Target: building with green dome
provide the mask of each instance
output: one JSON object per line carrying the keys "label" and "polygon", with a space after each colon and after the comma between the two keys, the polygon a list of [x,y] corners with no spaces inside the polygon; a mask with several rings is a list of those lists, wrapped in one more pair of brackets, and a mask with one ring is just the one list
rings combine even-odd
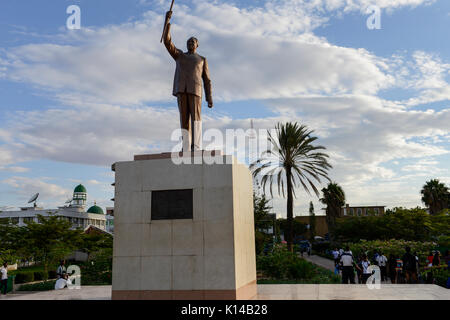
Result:
{"label": "building with green dome", "polygon": [[56,209],[46,209],[38,207],[24,207],[19,211],[8,211],[0,212],[0,218],[9,218],[11,223],[16,223],[20,226],[24,226],[26,222],[30,222],[33,221],[38,222],[38,215],[46,216],[51,215],[55,215],[72,223],[73,228],[81,228],[85,230],[92,226],[111,233],[110,228],[107,228],[107,222],[114,217],[105,215],[103,209],[95,203],[87,211],[85,210],[87,202],[87,189],[80,183],[74,190],[72,199],[65,206],[61,206]]}

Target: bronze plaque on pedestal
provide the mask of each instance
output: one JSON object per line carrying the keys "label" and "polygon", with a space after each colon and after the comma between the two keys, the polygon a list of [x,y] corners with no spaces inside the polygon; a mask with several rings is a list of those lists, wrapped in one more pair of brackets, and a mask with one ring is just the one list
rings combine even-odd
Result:
{"label": "bronze plaque on pedestal", "polygon": [[174,190],[156,191],[152,191],[151,208],[151,220],[185,219],[193,219],[193,189],[186,189],[184,190]]}

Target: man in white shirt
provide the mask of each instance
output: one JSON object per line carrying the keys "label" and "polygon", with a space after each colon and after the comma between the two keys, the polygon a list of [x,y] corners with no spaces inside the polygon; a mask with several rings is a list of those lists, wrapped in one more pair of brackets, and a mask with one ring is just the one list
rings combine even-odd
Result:
{"label": "man in white shirt", "polygon": [[0,291],[3,291],[3,295],[4,293],[6,296],[7,290],[7,283],[8,279],[7,270],[7,264],[6,261],[0,269],[1,277],[0,287]]}
{"label": "man in white shirt", "polygon": [[386,270],[387,260],[386,256],[384,256],[383,252],[380,252],[379,256],[377,258],[378,265],[380,268],[381,276],[381,280],[384,281],[387,279],[387,275]]}
{"label": "man in white shirt", "polygon": [[58,290],[63,289],[67,287],[72,284],[72,283],[67,274],[65,273],[63,273],[62,277],[57,280],[55,284],[55,290]]}
{"label": "man in white shirt", "polygon": [[348,284],[349,279],[352,285],[353,284],[355,283],[355,278],[353,264],[354,262],[352,254],[348,246],[347,246],[341,256],[340,261],[343,267],[342,272],[342,283],[344,284]]}

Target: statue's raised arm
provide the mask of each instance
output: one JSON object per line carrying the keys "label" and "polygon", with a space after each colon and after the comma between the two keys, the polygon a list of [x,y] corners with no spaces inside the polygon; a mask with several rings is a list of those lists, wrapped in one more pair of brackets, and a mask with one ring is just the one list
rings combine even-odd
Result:
{"label": "statue's raised arm", "polygon": [[171,56],[176,60],[178,57],[181,50],[177,49],[171,40],[170,28],[171,28],[170,20],[172,15],[172,11],[168,11],[166,14],[165,27],[165,31],[163,35],[164,44],[166,47]]}

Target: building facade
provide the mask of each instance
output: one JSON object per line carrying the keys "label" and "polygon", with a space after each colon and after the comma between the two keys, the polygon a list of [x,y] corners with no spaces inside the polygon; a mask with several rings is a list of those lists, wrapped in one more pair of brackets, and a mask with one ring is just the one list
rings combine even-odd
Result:
{"label": "building facade", "polygon": [[54,215],[65,219],[71,223],[73,228],[80,228],[85,229],[90,226],[94,226],[102,230],[106,230],[106,216],[101,208],[95,204],[85,211],[87,198],[86,188],[80,184],[75,188],[72,200],[70,204],[56,209],[48,209],[40,208],[35,206],[31,207],[22,207],[20,211],[10,211],[0,212],[0,219],[9,219],[9,222],[23,227],[28,222],[34,222],[38,223],[38,215],[47,216]]}
{"label": "building facade", "polygon": [[[351,206],[347,204],[341,208],[340,214],[339,218],[354,217],[377,216],[381,216],[385,214],[385,206]],[[328,232],[328,227],[325,215],[316,215],[316,221],[315,234],[324,237]],[[294,218],[300,222],[307,224],[311,223],[310,222],[310,216],[298,216]]]}

